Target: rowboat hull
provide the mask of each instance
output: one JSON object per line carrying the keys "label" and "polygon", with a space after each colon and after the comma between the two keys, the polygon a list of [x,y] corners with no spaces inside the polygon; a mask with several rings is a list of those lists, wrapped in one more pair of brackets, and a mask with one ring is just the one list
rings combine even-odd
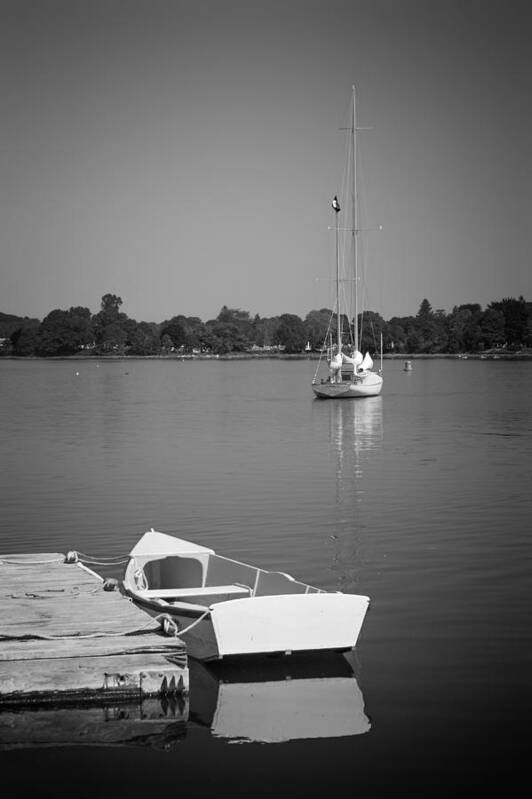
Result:
{"label": "rowboat hull", "polygon": [[301,595],[284,595],[233,600],[211,604],[204,619],[200,611],[191,611],[181,605],[136,599],[137,603],[153,616],[167,614],[177,624],[177,635],[185,642],[189,656],[204,661],[215,660],[230,656],[327,652],[346,652],[355,648],[369,602],[366,596],[322,593]]}
{"label": "rowboat hull", "polygon": [[201,660],[212,660],[230,656],[237,656],[303,652],[348,651],[355,647],[369,604],[367,596],[324,591],[296,580],[284,572],[271,572],[219,556],[212,550],[153,531],[144,536],[130,554],[123,581],[123,589],[136,603],[151,615],[169,619],[175,623],[175,632],[186,643],[189,656]]}

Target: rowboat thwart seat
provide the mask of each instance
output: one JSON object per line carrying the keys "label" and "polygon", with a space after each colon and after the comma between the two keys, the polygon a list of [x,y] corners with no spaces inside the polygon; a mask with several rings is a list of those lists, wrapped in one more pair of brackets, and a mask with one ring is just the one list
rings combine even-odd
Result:
{"label": "rowboat thwart seat", "polygon": [[173,604],[177,605],[185,603],[190,610],[196,609],[204,612],[214,603],[225,602],[229,600],[247,598],[251,596],[251,591],[250,587],[243,585],[229,584],[231,585],[168,588],[162,589],[147,589],[138,591],[139,598],[149,602],[154,601],[164,606]]}
{"label": "rowboat thwart seat", "polygon": [[251,590],[248,586],[232,584],[234,585],[212,586],[196,587],[186,588],[150,589],[138,591],[138,595],[145,598],[158,597],[165,599],[175,599],[197,597],[228,596],[235,598],[243,598],[251,595]]}

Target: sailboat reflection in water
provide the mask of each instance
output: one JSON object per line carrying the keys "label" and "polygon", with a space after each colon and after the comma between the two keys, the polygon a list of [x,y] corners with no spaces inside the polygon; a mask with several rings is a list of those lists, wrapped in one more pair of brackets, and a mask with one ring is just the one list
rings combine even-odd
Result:
{"label": "sailboat reflection in water", "polygon": [[329,461],[335,464],[335,495],[330,510],[332,526],[330,538],[331,554],[331,568],[336,574],[336,588],[341,591],[356,592],[361,581],[362,550],[366,533],[372,528],[371,519],[377,511],[373,502],[368,504],[368,492],[375,483],[379,460],[375,457],[383,447],[384,437],[383,410],[383,397],[368,398],[363,402],[318,404],[317,413],[327,412],[329,425]]}
{"label": "sailboat reflection in water", "polygon": [[247,662],[244,667],[239,661],[204,662],[190,660],[191,693],[190,698],[190,721],[209,727],[213,736],[243,742],[277,743],[298,739],[310,739],[360,735],[369,731],[371,724],[365,712],[363,696],[354,674],[353,654],[336,653],[312,657],[294,656],[287,662],[286,658],[259,658],[254,664]]}

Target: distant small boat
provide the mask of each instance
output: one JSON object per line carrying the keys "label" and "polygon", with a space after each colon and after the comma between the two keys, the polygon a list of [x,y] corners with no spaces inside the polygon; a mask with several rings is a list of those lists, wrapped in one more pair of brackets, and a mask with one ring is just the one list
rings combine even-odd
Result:
{"label": "distant small boat", "polygon": [[212,549],[152,530],[144,534],[130,553],[123,580],[123,589],[135,602],[153,616],[165,614],[176,624],[177,634],[186,643],[189,655],[200,660],[220,659],[224,656],[300,652],[350,651],[355,647],[369,604],[369,597],[322,590],[299,581],[284,572],[272,572],[217,555]]}
{"label": "distant small boat", "polygon": [[404,368],[403,366],[404,371],[411,371],[413,367],[412,368],[412,363],[410,360],[406,360],[404,363]]}

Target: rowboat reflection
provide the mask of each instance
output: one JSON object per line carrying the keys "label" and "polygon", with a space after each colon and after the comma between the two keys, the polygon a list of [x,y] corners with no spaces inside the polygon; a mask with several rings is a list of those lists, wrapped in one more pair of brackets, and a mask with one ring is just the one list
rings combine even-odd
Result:
{"label": "rowboat reflection", "polygon": [[222,662],[206,663],[190,660],[190,721],[209,727],[213,736],[239,741],[272,743],[300,739],[320,738],[359,735],[369,731],[371,724],[365,712],[363,696],[355,677],[351,654],[330,653],[311,657],[259,658],[254,663]]}

